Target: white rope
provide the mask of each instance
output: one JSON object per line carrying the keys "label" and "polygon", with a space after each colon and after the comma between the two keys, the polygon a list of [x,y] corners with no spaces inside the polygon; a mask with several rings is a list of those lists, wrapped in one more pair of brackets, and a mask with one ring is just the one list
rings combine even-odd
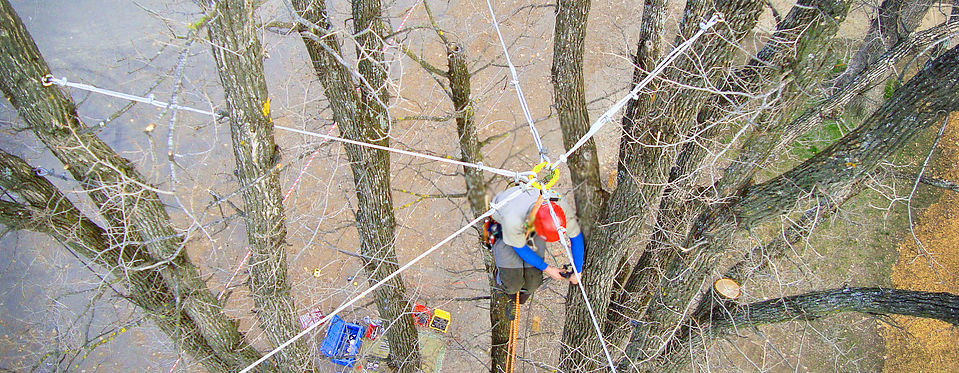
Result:
{"label": "white rope", "polygon": [[504,55],[512,77],[511,83],[514,87],[517,94],[520,105],[533,137],[536,146],[540,155],[541,161],[548,162],[547,151],[542,143],[540,136],[535,126],[519,81],[518,74],[510,58],[509,53],[498,24],[491,2],[487,0],[487,4],[492,18],[492,23],[497,34],[501,45],[503,49]]}
{"label": "white rope", "polygon": [[[482,163],[471,163],[430,155],[374,144],[332,136],[284,126],[274,125],[275,129],[351,144],[381,150],[417,157],[434,161],[447,163],[465,167],[469,167],[478,169],[518,180],[534,173],[531,172],[517,172],[483,165]],[[197,109],[180,105],[171,104],[153,99],[152,95],[148,98],[105,89],[86,84],[69,82],[66,78],[57,78],[47,75],[43,81],[45,85],[53,84],[101,94],[112,97],[149,104],[161,108],[173,108],[217,117],[213,111]]]}
{"label": "white rope", "polygon": [[569,156],[583,145],[591,138],[606,124],[612,121],[614,115],[620,111],[629,101],[637,99],[640,91],[644,88],[670,64],[692,46],[695,41],[706,32],[706,30],[719,22],[720,17],[717,12],[706,23],[700,23],[700,30],[690,38],[685,41],[672,50],[657,66],[626,95],[618,101],[599,117],[590,127],[589,131],[580,139],[565,153],[561,156],[553,167],[554,168],[567,161]]}
{"label": "white rope", "polygon": [[568,237],[565,228],[562,228],[551,202],[550,204],[547,197],[547,205],[555,227],[559,228],[557,230],[560,236],[559,240],[573,269],[574,274],[577,278],[577,284],[582,296],[584,300],[585,306],[588,311],[593,326],[595,330],[612,373],[616,373],[616,369],[603,336],[603,334],[589,300],[582,282],[579,270],[576,266],[569,244],[567,243]]}
{"label": "white rope", "polygon": [[522,189],[518,189],[509,195],[501,203],[492,203],[490,209],[486,212],[416,257],[409,262],[359,294],[355,297],[342,304],[331,312],[289,340],[278,346],[270,352],[239,372],[244,373],[248,372],[255,367],[280,351],[328,320],[384,284],[424,258],[468,229],[491,215],[500,207],[520,195]]}
{"label": "white rope", "polygon": [[466,162],[419,153],[353,140],[302,130],[284,126],[274,125],[274,128],[281,130],[332,140],[355,145],[407,155],[413,156],[435,161],[448,163],[461,166],[474,168],[512,178],[519,178],[533,173],[529,172],[518,172],[486,166],[481,164],[477,164]]}
{"label": "white rope", "polygon": [[144,103],[161,108],[165,108],[189,111],[206,115],[215,116],[214,112],[207,110],[202,110],[175,104],[168,103],[154,99],[152,95],[145,97],[136,96],[120,92],[103,89],[87,84],[70,82],[65,78],[56,78],[48,74],[44,79],[43,83],[46,85],[53,84],[88,91],[122,99]]}

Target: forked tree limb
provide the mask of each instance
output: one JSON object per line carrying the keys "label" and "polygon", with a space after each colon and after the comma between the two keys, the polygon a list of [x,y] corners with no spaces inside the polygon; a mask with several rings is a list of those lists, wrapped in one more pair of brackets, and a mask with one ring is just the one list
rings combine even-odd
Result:
{"label": "forked tree limb", "polygon": [[181,348],[198,361],[203,361],[207,369],[216,372],[229,372],[238,370],[243,361],[238,362],[220,357],[207,342],[196,325],[185,311],[176,307],[176,295],[165,283],[160,274],[161,268],[149,270],[128,270],[124,267],[137,266],[152,262],[143,247],[111,245],[110,236],[98,225],[84,214],[48,180],[36,175],[32,167],[15,155],[0,150],[0,185],[11,195],[16,196],[19,202],[0,200],[0,223],[10,228],[28,230],[46,234],[118,279],[128,294],[125,298],[137,307]]}
{"label": "forked tree limb", "polygon": [[248,343],[238,329],[236,322],[224,314],[220,305],[183,249],[186,243],[173,226],[163,203],[158,196],[159,189],[151,185],[146,177],[139,172],[128,159],[122,157],[81,122],[74,102],[57,87],[44,85],[44,79],[51,71],[30,34],[8,1],[2,0],[0,4],[0,89],[27,126],[65,166],[90,197],[109,226],[105,229],[111,236],[113,242],[135,241],[144,243],[151,260],[171,263],[162,267],[163,280],[170,289],[175,289],[179,304],[199,328],[207,342],[219,356],[233,366],[239,366],[256,360],[259,355]]}

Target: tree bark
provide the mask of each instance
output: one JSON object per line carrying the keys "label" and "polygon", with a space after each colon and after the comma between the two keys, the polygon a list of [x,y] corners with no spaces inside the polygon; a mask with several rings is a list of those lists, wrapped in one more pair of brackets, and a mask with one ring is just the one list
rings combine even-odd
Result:
{"label": "tree bark", "polygon": [[[644,79],[655,66],[662,55],[662,36],[667,11],[666,0],[652,0],[645,1],[636,53],[633,59],[634,69],[632,84],[637,84]],[[659,85],[658,81],[654,80],[647,85],[647,89],[640,93],[639,97],[628,102],[621,122],[622,134],[620,141],[619,159],[626,159],[626,155],[638,151],[639,144],[632,140],[629,134],[633,132],[636,125],[644,125],[645,118],[644,114],[649,111]],[[608,337],[611,344],[616,345],[627,336],[623,332],[622,323],[626,322],[625,315],[627,311],[619,306],[623,303],[616,298],[621,295],[630,273],[629,263],[632,258],[624,256],[621,260],[617,275],[613,281],[612,297],[606,317],[608,322],[604,325],[604,332]],[[619,162],[619,176],[629,175],[624,163]],[[648,255],[644,252],[642,256]]]}
{"label": "tree bark", "polygon": [[[589,131],[590,125],[586,104],[583,68],[584,41],[590,4],[590,0],[559,0],[557,4],[551,77],[554,88],[554,102],[563,134],[564,146],[570,148]],[[573,184],[573,193],[575,198],[576,212],[584,235],[588,236],[595,224],[595,218],[609,194],[604,191],[600,172],[595,141],[591,139],[568,158],[568,166]]]}
{"label": "tree bark", "polygon": [[29,230],[46,234],[97,265],[105,269],[121,281],[129,293],[122,296],[144,312],[176,345],[213,372],[226,372],[235,371],[244,367],[217,356],[195,324],[183,310],[176,308],[174,293],[165,284],[159,270],[125,270],[129,267],[153,264],[142,247],[133,245],[123,247],[110,245],[110,236],[99,226],[81,213],[69,199],[61,193],[47,180],[35,174],[32,168],[20,158],[0,150],[0,185],[8,192],[18,196],[23,202],[0,201],[0,223],[11,228]]}
{"label": "tree bark", "polygon": [[[705,3],[690,2],[680,29],[683,38],[690,38],[699,28],[699,24],[717,11],[723,14],[724,22],[701,37],[690,49],[698,53],[678,58],[666,73],[666,81],[683,82],[685,86],[662,87],[654,102],[647,126],[634,126],[632,132],[625,135],[638,145],[635,152],[626,153],[620,169],[619,184],[599,218],[596,231],[588,240],[589,254],[585,257],[583,282],[600,325],[604,323],[613,283],[623,256],[638,246],[639,237],[644,235],[653,205],[657,205],[670,169],[678,152],[674,146],[690,127],[690,119],[701,107],[705,93],[686,87],[690,86],[717,85],[716,80],[731,63],[732,44],[745,36],[754,26],[765,2],[756,0],[731,0]],[[563,334],[560,369],[566,371],[588,370],[594,366],[600,347],[581,293],[572,291],[567,304],[566,322]],[[689,75],[687,71],[706,71],[701,75]]]}
{"label": "tree bark", "polygon": [[[461,153],[461,161],[479,164],[484,160],[479,143],[475,124],[473,103],[471,98],[470,75],[466,62],[466,49],[457,43],[448,42],[447,46],[448,68],[447,76],[450,86]],[[496,290],[496,266],[491,251],[483,249],[484,265],[489,276],[490,293],[491,359],[490,373],[506,372],[510,325],[510,321],[507,316],[510,309],[510,303],[502,293]],[[487,184],[482,171],[474,168],[463,167],[466,190],[466,195],[473,217],[483,215],[488,209],[487,197]],[[478,232],[480,247],[484,245],[482,232]]]}
{"label": "tree bark", "polygon": [[[211,15],[209,34],[221,84],[224,88],[239,185],[248,185],[242,192],[245,209],[244,217],[248,240],[251,246],[251,255],[249,259],[249,283],[257,316],[266,335],[274,347],[295,337],[300,332],[296,319],[297,309],[293,300],[291,286],[287,279],[286,246],[286,220],[282,203],[282,194],[278,174],[272,171],[278,165],[279,153],[275,141],[268,94],[262,62],[262,50],[253,21],[254,2],[249,0],[220,0],[208,11]],[[316,369],[306,341],[298,340],[278,353],[278,365],[281,370],[290,372]]]}
{"label": "tree bark", "polygon": [[43,87],[42,78],[51,72],[29,34],[8,1],[2,0],[0,6],[0,88],[21,117],[36,135],[80,183],[100,209],[100,214],[110,223],[111,243],[141,242],[145,245],[152,260],[169,263],[160,268],[164,281],[169,288],[176,289],[177,306],[183,308],[200,330],[207,342],[218,355],[233,366],[244,365],[257,359],[258,355],[239,333],[236,322],[223,314],[220,306],[183,250],[184,242],[170,224],[169,218],[153,187],[133,167],[130,161],[121,157],[80,122],[74,103],[55,87]]}
{"label": "tree bark", "polygon": [[[329,34],[330,24],[325,12],[325,2],[321,0],[294,0],[294,6],[303,18],[298,27],[319,79],[332,106],[334,118],[345,138],[389,147],[388,132],[391,124],[385,104],[390,98],[385,88],[386,74],[382,67],[382,40],[386,33],[379,2],[374,0],[357,0],[353,2],[354,31],[363,35],[357,36],[359,63],[359,84],[354,84],[349,69],[341,63],[340,48],[334,36]],[[356,224],[360,235],[364,265],[372,285],[398,270],[395,248],[395,222],[390,184],[389,152],[348,144],[344,144],[351,165],[357,196]],[[420,361],[417,333],[407,313],[411,308],[401,276],[397,276],[373,292],[380,316],[393,323],[387,330],[391,361],[401,372],[412,372],[419,369]]]}

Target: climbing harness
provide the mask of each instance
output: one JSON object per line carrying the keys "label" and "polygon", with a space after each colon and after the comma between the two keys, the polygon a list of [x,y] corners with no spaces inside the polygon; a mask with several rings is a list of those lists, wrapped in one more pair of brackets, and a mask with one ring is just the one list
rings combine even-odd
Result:
{"label": "climbing harness", "polygon": [[502,239],[502,227],[500,223],[490,217],[484,221],[483,231],[483,244],[488,250],[492,250],[493,245],[499,240]]}

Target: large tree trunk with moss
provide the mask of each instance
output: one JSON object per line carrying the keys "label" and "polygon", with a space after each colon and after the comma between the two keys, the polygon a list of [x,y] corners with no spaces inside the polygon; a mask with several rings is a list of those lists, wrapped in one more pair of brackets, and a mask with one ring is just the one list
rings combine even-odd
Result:
{"label": "large tree trunk with moss", "polygon": [[784,214],[812,199],[829,197],[845,189],[873,171],[880,162],[912,140],[925,128],[942,120],[947,113],[959,109],[959,97],[954,94],[959,85],[959,47],[952,49],[923,70],[896,92],[884,105],[857,128],[825,150],[789,171],[764,183],[742,190],[734,202],[716,204],[698,217],[682,246],[665,265],[658,287],[663,293],[653,292],[647,312],[634,330],[627,353],[631,361],[648,361],[656,356],[667,346],[683,319],[687,318],[715,264],[717,256],[729,249],[733,232],[754,227],[770,218]]}
{"label": "large tree trunk with moss", "polygon": [[62,163],[88,193],[108,223],[111,243],[129,241],[144,242],[151,260],[164,263],[158,268],[167,286],[176,290],[177,307],[182,307],[197,326],[211,348],[232,367],[255,361],[257,355],[238,331],[236,322],[223,314],[221,306],[207,288],[196,267],[191,263],[184,250],[185,241],[171,226],[168,215],[153,186],[123,158],[86,128],[79,120],[74,103],[57,88],[42,86],[42,80],[50,71],[29,34],[8,2],[1,0],[0,6],[0,88],[21,117],[35,134]]}
{"label": "large tree trunk with moss", "polygon": [[[623,257],[634,250],[643,235],[647,234],[647,221],[652,208],[657,205],[668,175],[678,152],[672,146],[690,129],[692,117],[703,104],[705,93],[678,85],[668,86],[664,85],[656,97],[644,125],[634,124],[630,133],[623,134],[638,145],[635,152],[627,152],[621,162],[617,188],[599,218],[596,231],[587,241],[591,252],[585,257],[583,281],[594,312],[603,325],[614,282]],[[724,15],[724,24],[712,29],[693,44],[692,50],[696,50],[698,58],[682,57],[676,60],[673,67],[665,72],[666,81],[682,82],[688,86],[715,85],[721,71],[731,64],[731,57],[734,47],[728,42],[740,40],[756,24],[763,1],[731,0],[702,3],[692,1],[684,14],[680,39],[688,38],[698,31],[701,23],[717,12]],[[562,370],[573,371],[593,368],[600,349],[591,321],[590,314],[579,292],[570,292],[563,335]],[[707,75],[688,75],[686,71],[708,71]]]}
{"label": "large tree trunk with moss", "polygon": [[10,228],[29,230],[46,234],[90,262],[110,272],[128,292],[120,295],[142,310],[176,345],[213,372],[233,372],[245,367],[245,362],[231,361],[217,355],[187,313],[175,306],[176,301],[174,293],[165,283],[158,269],[128,269],[124,267],[146,266],[155,263],[147,257],[146,250],[139,246],[111,246],[109,235],[99,226],[80,212],[69,199],[61,193],[46,179],[36,175],[32,167],[18,157],[0,150],[0,184],[8,194],[18,197],[19,202],[0,200],[0,223]]}
{"label": "large tree trunk with moss", "polygon": [[[723,95],[712,96],[696,117],[697,124],[694,130],[701,132],[702,139],[685,145],[669,175],[669,186],[664,190],[653,230],[653,234],[641,256],[629,272],[618,277],[626,277],[623,288],[615,292],[608,314],[607,332],[611,334],[613,343],[621,342],[629,334],[628,321],[640,319],[650,292],[656,291],[654,285],[661,274],[661,265],[668,260],[670,250],[675,250],[691,220],[703,205],[696,200],[703,200],[702,191],[692,187],[696,173],[703,172],[702,162],[708,154],[715,154],[720,150],[701,145],[712,141],[720,132],[718,122],[725,113],[737,110],[735,106],[743,104],[749,97],[760,95],[762,90],[778,85],[785,74],[799,70],[801,61],[797,56],[804,56],[834,35],[838,28],[836,21],[844,18],[849,6],[848,1],[834,0],[805,0],[796,5],[777,27],[776,31],[764,47],[741,68],[723,82]],[[777,122],[776,118],[768,118],[766,122]],[[747,148],[746,152],[765,150]]]}
{"label": "large tree trunk with moss", "polygon": [[760,128],[748,136],[741,148],[749,150],[739,154],[735,160],[723,171],[723,175],[715,187],[715,194],[721,199],[735,194],[740,187],[786,146],[793,143],[798,137],[812,129],[822,125],[825,121],[836,116],[857,96],[880,82],[900,61],[921,51],[936,41],[954,32],[959,31],[959,22],[951,21],[908,36],[872,64],[868,66],[838,91],[830,95],[820,103],[807,109],[795,118],[789,121],[761,123]]}
{"label": "large tree trunk with moss", "polygon": [[[238,180],[242,188],[247,236],[251,247],[251,254],[249,259],[250,287],[260,325],[273,346],[277,346],[295,337],[300,332],[296,319],[297,310],[293,300],[291,286],[287,278],[286,247],[286,227],[280,183],[274,168],[278,167],[279,154],[275,141],[268,94],[262,63],[262,50],[252,16],[255,4],[252,0],[222,0],[206,11],[210,14],[209,36],[221,83],[224,87]],[[279,368],[290,372],[314,369],[314,363],[305,340],[299,340],[279,352]]]}
{"label": "large tree trunk with moss", "polygon": [[[331,104],[333,116],[345,138],[389,147],[388,131],[391,124],[385,104],[390,100],[386,87],[386,73],[382,64],[383,38],[388,32],[382,18],[380,1],[363,0],[353,1],[353,20],[356,36],[360,84],[354,84],[351,73],[344,63],[336,36],[329,34],[330,24],[325,12],[325,2],[321,0],[296,0],[293,5],[301,17],[299,29],[319,79]],[[390,158],[388,152],[347,144],[345,146],[353,174],[357,198],[356,223],[360,236],[364,265],[372,285],[398,270],[395,248],[395,222],[390,184]],[[392,364],[402,372],[412,372],[419,369],[420,360],[417,333],[407,313],[411,308],[401,276],[396,276],[375,291],[374,296],[381,317],[392,323],[387,330]]]}

